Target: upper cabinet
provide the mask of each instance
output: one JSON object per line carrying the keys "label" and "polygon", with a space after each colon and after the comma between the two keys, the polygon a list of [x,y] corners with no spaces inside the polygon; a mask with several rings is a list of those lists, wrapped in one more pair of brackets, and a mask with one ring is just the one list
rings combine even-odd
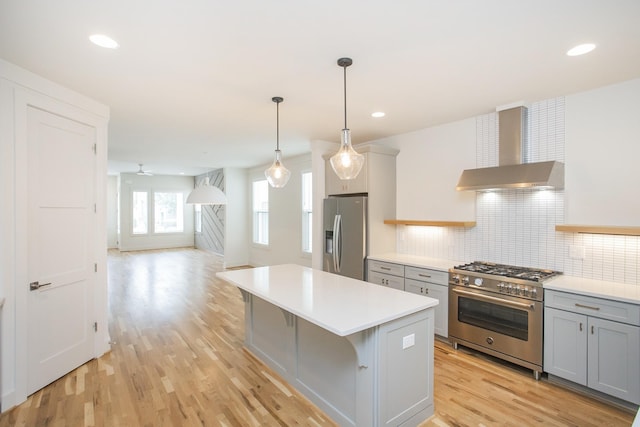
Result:
{"label": "upper cabinet", "polygon": [[368,144],[354,146],[355,150],[364,156],[365,160],[362,169],[356,178],[351,180],[341,180],[333,170],[329,160],[330,156],[326,156],[325,160],[325,192],[327,196],[373,192],[383,194],[387,191],[387,187],[392,186],[395,193],[396,173],[396,156],[399,151],[380,145],[375,145]]}
{"label": "upper cabinet", "polygon": [[640,102],[640,78],[630,81],[568,96],[566,98],[566,157],[565,166],[566,224],[577,225],[610,226],[631,228],[640,226],[640,198],[635,196],[640,178],[640,170],[637,163],[640,156],[640,145],[637,140],[640,133]]}
{"label": "upper cabinet", "polygon": [[365,156],[363,168],[355,179],[342,181],[337,176],[330,165],[329,156],[325,156],[325,192],[326,196],[360,193],[368,193],[368,198],[369,253],[379,253],[394,252],[396,248],[396,239],[395,226],[385,224],[384,219],[396,217],[396,158],[398,150],[381,145],[369,144],[354,145],[355,150]]}
{"label": "upper cabinet", "polygon": [[336,195],[362,193],[368,193],[368,167],[369,153],[361,153],[366,157],[361,171],[355,179],[347,180],[341,180],[333,170],[329,160],[326,161],[325,166],[325,189],[327,196]]}

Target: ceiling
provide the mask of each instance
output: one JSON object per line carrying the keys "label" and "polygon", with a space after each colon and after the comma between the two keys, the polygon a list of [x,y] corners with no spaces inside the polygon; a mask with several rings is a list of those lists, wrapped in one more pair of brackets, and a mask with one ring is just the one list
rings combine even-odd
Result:
{"label": "ceiling", "polygon": [[[496,106],[522,101],[532,102],[640,77],[640,0],[539,0],[533,1],[493,0],[280,0],[276,1],[166,0],[0,0],[0,57],[111,107],[108,156],[110,173],[137,171],[139,162],[154,173],[195,175],[221,167],[251,167],[272,162],[276,141],[276,104],[270,100],[276,95],[285,98],[280,105],[280,145],[284,159],[310,151],[310,140],[337,141],[344,125],[343,70],[335,62],[344,55],[354,59],[347,71],[348,124],[355,144],[495,111]],[[90,43],[87,36],[96,33],[108,34],[121,45],[117,50],[102,49]],[[592,42],[598,46],[591,54],[570,58],[564,53],[575,44]],[[375,111],[386,111],[386,117],[375,119],[369,115]]]}

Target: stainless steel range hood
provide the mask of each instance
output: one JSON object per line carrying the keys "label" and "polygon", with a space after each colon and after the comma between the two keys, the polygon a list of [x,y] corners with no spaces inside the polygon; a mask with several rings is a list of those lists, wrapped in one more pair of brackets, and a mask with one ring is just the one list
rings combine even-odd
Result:
{"label": "stainless steel range hood", "polygon": [[564,164],[557,161],[550,161],[531,163],[522,163],[522,148],[526,142],[527,122],[527,110],[525,106],[499,111],[499,166],[493,167],[464,170],[456,187],[457,191],[467,191],[540,187],[547,187],[557,189],[564,189]]}

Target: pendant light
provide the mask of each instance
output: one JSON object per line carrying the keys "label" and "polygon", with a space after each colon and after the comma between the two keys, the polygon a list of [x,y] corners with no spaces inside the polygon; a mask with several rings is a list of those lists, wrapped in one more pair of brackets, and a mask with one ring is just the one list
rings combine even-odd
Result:
{"label": "pendant light", "polygon": [[345,124],[341,134],[341,146],[338,152],[330,158],[331,165],[334,171],[341,180],[348,180],[355,179],[361,170],[364,163],[364,156],[356,152],[352,147],[350,131],[347,126],[346,82],[346,68],[352,64],[352,58],[341,58],[336,62],[340,66],[344,68],[344,118]]}
{"label": "pendant light", "polygon": [[227,204],[226,196],[217,186],[210,185],[208,175],[199,184],[199,185],[190,192],[186,200],[186,204],[218,205],[223,205]]}
{"label": "pendant light", "polygon": [[291,172],[283,166],[281,159],[281,152],[279,148],[279,103],[283,101],[283,97],[273,97],[272,101],[276,103],[277,114],[276,139],[277,143],[275,153],[275,159],[271,167],[265,170],[265,176],[270,185],[275,188],[281,188],[285,186],[290,178]]}

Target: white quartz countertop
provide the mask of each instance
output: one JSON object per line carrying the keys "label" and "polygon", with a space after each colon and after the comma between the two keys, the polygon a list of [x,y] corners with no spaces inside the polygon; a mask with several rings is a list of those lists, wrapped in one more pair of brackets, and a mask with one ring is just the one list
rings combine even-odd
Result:
{"label": "white quartz countertop", "polygon": [[636,304],[640,304],[640,285],[625,284],[621,283],[590,279],[570,276],[560,275],[545,283],[543,288],[602,298]]}
{"label": "white quartz countertop", "polygon": [[218,277],[248,292],[293,314],[340,336],[345,336],[436,306],[438,300],[310,268],[292,264],[271,266],[222,272],[217,273]]}
{"label": "white quartz countertop", "polygon": [[449,269],[457,265],[465,264],[464,262],[419,256],[393,253],[388,253],[384,254],[379,254],[368,256],[369,259],[406,265],[422,268],[428,268],[448,272]]}

